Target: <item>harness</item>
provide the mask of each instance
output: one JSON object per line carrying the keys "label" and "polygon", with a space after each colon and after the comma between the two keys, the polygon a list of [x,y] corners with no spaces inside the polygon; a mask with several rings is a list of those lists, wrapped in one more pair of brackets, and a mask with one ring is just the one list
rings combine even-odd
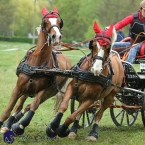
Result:
{"label": "harness", "polygon": [[[23,73],[29,76],[30,76],[28,91],[28,95],[31,97],[33,97],[32,89],[33,85],[32,86],[33,80],[32,78],[35,77],[42,77],[46,76],[49,77],[50,81],[49,85],[48,87],[52,85],[53,84],[55,84],[58,91],[60,91],[60,90],[57,84],[56,83],[56,77],[55,75],[51,73],[47,73],[47,74],[43,72],[39,72],[35,70],[38,69],[45,69],[43,70],[49,69],[47,70],[51,69],[50,67],[46,66],[49,62],[50,61],[45,62],[43,65],[39,66],[30,66],[26,61],[29,57],[27,54],[20,62],[16,70],[16,74],[18,77],[20,73]],[[52,56],[54,60],[55,65],[54,68],[59,68],[58,63],[58,61],[56,55],[57,53],[53,51],[52,52]],[[35,51],[33,50],[31,50],[27,53],[30,54],[31,54]]]}
{"label": "harness", "polygon": [[[112,85],[113,87],[112,82],[112,78],[114,74],[112,65],[109,57],[109,63],[108,64],[110,69],[108,69],[109,71],[108,76],[103,75],[102,73],[98,76],[94,76],[94,74],[89,71],[85,71],[81,69],[79,68],[81,67],[79,67],[85,58],[86,57],[83,57],[78,64],[74,66],[71,70],[72,70],[72,75],[74,71],[77,75],[74,75],[75,79],[76,77],[75,87],[74,85],[75,89],[75,90],[73,98],[77,100],[78,100],[78,80],[79,80],[87,82],[95,83],[99,84],[104,88],[103,90],[109,86],[111,86]],[[88,54],[88,55],[92,55],[90,54],[92,53]]]}
{"label": "harness", "polygon": [[[52,74],[46,74],[42,72],[38,72],[34,70],[39,69],[50,69],[50,67],[46,66],[49,62],[50,61],[45,62],[43,65],[39,66],[30,66],[26,61],[29,57],[30,56],[25,56],[20,62],[16,70],[16,74],[18,77],[20,73],[23,73],[27,75],[32,77],[33,76],[37,77],[44,76],[52,76]],[[58,63],[57,59],[56,54],[53,50],[52,53],[52,54],[55,64],[55,68],[58,68]],[[27,53],[31,54],[35,51],[33,49],[33,51],[31,50]]]}
{"label": "harness", "polygon": [[[94,76],[94,74],[89,71],[85,71],[80,68],[80,66],[83,61],[86,57],[84,57],[76,64],[78,65],[76,65],[71,69],[73,73],[74,72],[78,74],[73,76],[79,80],[88,82],[97,83],[101,85],[102,87],[106,88],[111,85],[112,81],[112,77],[114,74],[111,62],[110,60],[108,64],[110,68],[109,71],[108,76],[103,75],[102,73],[98,76]],[[91,55],[91,54],[90,52],[87,56]]]}

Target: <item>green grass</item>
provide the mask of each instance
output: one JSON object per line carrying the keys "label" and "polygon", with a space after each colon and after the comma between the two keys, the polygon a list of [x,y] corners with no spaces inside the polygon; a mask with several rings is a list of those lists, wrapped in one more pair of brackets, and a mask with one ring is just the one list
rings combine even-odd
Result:
{"label": "green grass", "polygon": [[[141,118],[140,113],[136,121],[133,126],[129,127],[116,127],[112,121],[110,116],[109,109],[106,110],[99,124],[99,138],[97,142],[93,143],[89,143],[85,141],[85,139],[90,131],[90,127],[84,129],[80,129],[78,132],[78,137],[74,140],[73,140],[66,138],[58,138],[54,140],[47,139],[45,131],[47,126],[53,118],[53,110],[54,98],[51,98],[45,102],[41,105],[40,106],[36,112],[31,122],[28,127],[26,127],[24,135],[20,137],[16,137],[15,140],[14,145],[32,145],[36,144],[43,145],[83,145],[97,145],[95,144],[104,145],[125,145],[123,144],[130,145],[144,145],[145,143],[144,137],[145,133],[145,131]],[[17,80],[17,76],[15,75],[16,67],[18,63],[24,56],[27,50],[33,46],[29,44],[17,43],[0,42],[0,74],[1,75],[0,80],[0,114],[2,113],[8,104],[11,93],[15,85]],[[79,59],[83,56],[82,52],[78,51],[68,51],[66,52],[62,52],[65,53],[69,57],[72,63],[73,64],[77,63]],[[17,51],[1,51],[2,50],[10,49],[13,48],[20,48],[19,52]],[[69,107],[63,118],[62,122],[64,121],[66,117],[70,114],[70,109]],[[3,138],[3,134],[0,134],[0,145],[4,145]],[[25,105],[29,103],[33,100],[32,98],[28,98]],[[84,51],[87,55],[88,51],[89,50],[85,50]],[[137,64],[136,69],[140,69],[139,68]]]}

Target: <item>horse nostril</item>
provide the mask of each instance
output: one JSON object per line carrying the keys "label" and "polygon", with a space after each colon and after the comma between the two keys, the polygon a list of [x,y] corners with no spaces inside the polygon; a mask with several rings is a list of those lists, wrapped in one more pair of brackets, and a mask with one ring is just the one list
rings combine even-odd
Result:
{"label": "horse nostril", "polygon": [[60,41],[61,39],[61,35],[59,39]]}
{"label": "horse nostril", "polygon": [[56,34],[53,34],[52,37],[53,40],[56,39]]}

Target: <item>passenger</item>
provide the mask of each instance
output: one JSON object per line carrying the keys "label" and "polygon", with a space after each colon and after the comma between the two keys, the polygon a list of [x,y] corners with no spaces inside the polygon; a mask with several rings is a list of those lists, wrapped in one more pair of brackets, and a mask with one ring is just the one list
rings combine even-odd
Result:
{"label": "passenger", "polygon": [[[130,51],[128,57],[126,61],[130,62],[131,64],[134,63],[137,53],[138,54],[143,43],[140,43],[141,42],[145,40],[145,36],[142,34],[143,35],[139,35],[138,39],[137,36],[137,35],[141,33],[142,32],[144,32],[145,24],[145,0],[144,0],[140,3],[140,7],[139,11],[126,17],[122,20],[118,22],[114,25],[115,29],[117,30],[121,29],[129,24],[130,24],[129,37],[131,37],[131,41],[129,42],[115,42],[112,48],[113,49],[117,51],[121,51],[125,49],[129,46],[131,46],[134,42],[135,40],[135,43],[139,43],[138,45],[136,45],[130,49]],[[118,49],[115,49],[116,48]]]}

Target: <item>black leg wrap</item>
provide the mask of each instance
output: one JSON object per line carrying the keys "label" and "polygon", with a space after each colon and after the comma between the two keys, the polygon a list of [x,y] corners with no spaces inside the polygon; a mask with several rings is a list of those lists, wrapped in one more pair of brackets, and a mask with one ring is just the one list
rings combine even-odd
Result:
{"label": "black leg wrap", "polygon": [[94,124],[90,133],[89,132],[89,136],[95,136],[93,137],[98,138],[98,124]]}
{"label": "black leg wrap", "polygon": [[3,122],[0,121],[0,129],[2,127],[3,123]]}
{"label": "black leg wrap", "polygon": [[67,137],[70,132],[69,128],[67,128],[69,127],[64,124],[60,126],[59,127],[56,131],[56,134],[60,137]]}
{"label": "black leg wrap", "polygon": [[79,121],[77,120],[75,120],[70,130],[70,132],[75,132],[73,133],[77,134],[77,130],[79,126]]}
{"label": "black leg wrap", "polygon": [[30,109],[27,115],[20,123],[22,126],[23,124],[23,128],[24,127],[28,126],[31,120],[32,119],[35,112],[31,110]]}
{"label": "black leg wrap", "polygon": [[20,123],[16,123],[14,124],[13,124],[11,128],[12,128],[12,131],[17,135],[22,135],[24,133],[24,128],[22,129],[21,127],[20,129],[20,125],[19,127]]}
{"label": "black leg wrap", "polygon": [[52,139],[56,137],[57,134],[51,130],[51,126],[49,126],[51,125],[47,126],[46,131],[47,136]]}
{"label": "black leg wrap", "polygon": [[15,118],[14,123],[18,122],[24,115],[21,111],[15,116]]}
{"label": "black leg wrap", "polygon": [[59,126],[60,122],[63,115],[64,114],[59,112],[56,116],[55,118],[51,123],[51,128],[54,132]]}
{"label": "black leg wrap", "polygon": [[7,123],[4,123],[3,127],[8,127],[6,128],[10,129],[12,125],[15,118],[14,116],[10,116],[6,122]]}

